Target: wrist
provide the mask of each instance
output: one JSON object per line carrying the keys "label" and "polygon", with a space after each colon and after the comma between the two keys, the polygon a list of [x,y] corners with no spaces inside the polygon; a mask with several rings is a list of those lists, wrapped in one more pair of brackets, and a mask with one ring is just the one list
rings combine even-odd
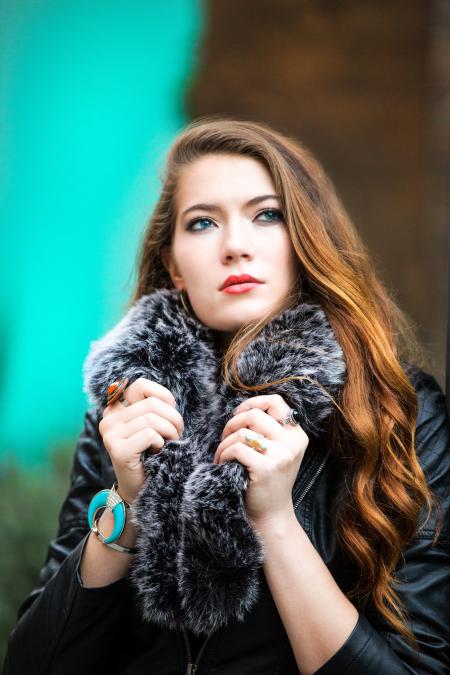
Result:
{"label": "wrist", "polygon": [[124,530],[118,539],[117,543],[126,547],[134,547],[136,542],[136,530],[135,526],[131,521],[128,516],[125,526]]}
{"label": "wrist", "polygon": [[270,536],[274,536],[278,538],[283,537],[293,525],[299,526],[299,523],[293,507],[289,507],[283,510],[264,515],[258,518],[252,518],[251,521],[252,526],[265,538]]}
{"label": "wrist", "polygon": [[117,479],[114,486],[118,494],[124,501],[126,505],[131,506],[136,498],[139,490],[135,491],[131,490],[122,484],[121,485]]}
{"label": "wrist", "polygon": [[[117,541],[118,544],[129,547],[133,547],[136,539],[136,529],[130,518],[128,512],[124,529]],[[114,522],[114,518],[113,513],[108,509],[105,510],[98,520],[98,528],[105,537],[109,536],[113,530]]]}

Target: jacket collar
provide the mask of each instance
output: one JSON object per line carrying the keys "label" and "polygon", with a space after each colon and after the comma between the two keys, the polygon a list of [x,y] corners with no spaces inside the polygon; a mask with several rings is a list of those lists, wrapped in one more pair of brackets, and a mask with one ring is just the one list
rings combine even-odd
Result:
{"label": "jacket collar", "polygon": [[[108,384],[125,375],[132,382],[140,376],[155,380],[172,391],[185,424],[183,435],[176,441],[168,440],[158,454],[143,453],[143,461],[147,478],[133,505],[133,516],[138,529],[137,552],[130,573],[144,619],[171,628],[185,627],[197,634],[214,631],[232,618],[242,620],[257,600],[259,589],[258,577],[263,559],[262,544],[245,516],[244,496],[248,483],[248,472],[240,463],[232,462],[219,465],[211,463],[223,429],[236,405],[255,394],[234,389],[220,378],[220,360],[213,331],[184,312],[176,289],[160,289],[140,298],[117,325],[99,340],[92,342],[83,366],[84,388],[91,402],[102,410],[106,406]],[[343,354],[320,304],[303,302],[278,314],[246,348],[237,361],[241,380],[249,384],[269,382],[293,375],[301,377],[273,385],[266,393],[278,393],[300,413],[302,427],[309,437],[317,437],[324,430],[332,408],[330,396],[335,397],[344,382],[346,371]]]}

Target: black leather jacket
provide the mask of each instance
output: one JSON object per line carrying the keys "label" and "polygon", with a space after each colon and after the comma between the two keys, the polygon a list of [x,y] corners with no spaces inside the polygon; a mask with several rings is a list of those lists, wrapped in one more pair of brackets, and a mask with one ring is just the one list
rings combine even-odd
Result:
{"label": "black leather jacket", "polygon": [[[183,675],[188,672],[203,675],[293,675],[299,672],[285,631],[262,573],[260,598],[244,623],[232,622],[212,635],[206,642],[201,638],[197,655],[191,635],[183,631],[171,631],[141,622],[133,600],[132,590],[126,578],[101,588],[83,588],[78,571],[81,554],[88,535],[87,507],[94,493],[113,484],[115,474],[98,430],[99,412],[90,407],[85,416],[85,424],[76,448],[70,491],[62,507],[58,534],[49,546],[47,560],[40,573],[38,585],[20,607],[18,623],[10,639],[3,675],[56,675],[116,673],[122,675]],[[422,665],[415,664],[413,651],[373,608],[361,612],[354,630],[336,654],[316,672],[320,675],[405,675],[409,673],[450,673],[450,455],[449,424],[444,395],[434,378],[419,370],[412,379],[419,397],[416,442],[419,459],[431,486],[441,499],[444,512],[444,525],[438,544],[432,545],[435,523],[433,518],[404,552],[404,559],[398,569],[398,578],[403,582],[396,588],[411,615],[412,627],[422,652]],[[293,492],[297,517],[343,591],[350,586],[354,570],[336,546],[333,504],[342,481],[342,472],[326,449],[310,441]],[[198,667],[187,665],[195,661]]]}

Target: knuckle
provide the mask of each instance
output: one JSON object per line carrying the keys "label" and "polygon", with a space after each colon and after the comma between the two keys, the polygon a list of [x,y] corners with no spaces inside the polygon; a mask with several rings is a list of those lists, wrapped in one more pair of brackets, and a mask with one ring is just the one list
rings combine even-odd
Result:
{"label": "knuckle", "polygon": [[155,436],[153,428],[147,427],[143,430],[144,432],[144,437],[148,439],[152,444]]}
{"label": "knuckle", "polygon": [[246,436],[248,433],[248,429],[244,428],[241,428],[238,432],[238,437],[244,444]]}
{"label": "knuckle", "polygon": [[152,410],[156,407],[154,406],[157,405],[158,399],[157,397],[153,395],[149,395],[145,400],[145,405],[147,409]]}
{"label": "knuckle", "polygon": [[106,432],[102,435],[103,442],[106,448],[107,447],[110,445],[110,433]]}
{"label": "knuckle", "polygon": [[100,434],[103,438],[105,431],[105,425],[104,418],[102,418],[99,423],[98,428]]}
{"label": "knuckle", "polygon": [[286,471],[288,471],[292,466],[296,458],[293,456],[289,456],[282,460],[280,466],[281,470]]}
{"label": "knuckle", "polygon": [[184,421],[183,417],[179,411],[177,409],[175,412],[175,418],[180,425],[184,427]]}
{"label": "knuckle", "polygon": [[155,447],[156,444],[155,439],[155,435],[153,431],[153,429],[149,429],[147,426],[142,432],[142,437],[145,443],[145,444],[148,448],[153,447]]}
{"label": "knuckle", "polygon": [[155,412],[156,408],[155,403],[155,397],[153,396],[147,396],[141,403],[142,407],[141,409],[144,413],[145,417],[150,414],[154,412]]}
{"label": "knuckle", "polygon": [[100,421],[98,426],[100,434],[103,436],[107,431],[110,426],[110,419],[107,417],[103,417]]}
{"label": "knuckle", "polygon": [[125,390],[126,391],[131,393],[138,392],[143,388],[143,378],[140,377],[135,380],[130,384],[129,383]]}
{"label": "knuckle", "polygon": [[287,444],[286,447],[288,448],[289,456],[292,459],[296,459],[297,457],[300,453],[300,447],[296,444]]}
{"label": "knuckle", "polygon": [[172,440],[176,440],[178,439],[180,434],[179,434],[178,430],[174,425],[170,423],[168,427],[168,429],[165,433],[168,439]]}
{"label": "knuckle", "polygon": [[164,438],[162,437],[159,434],[154,437],[153,445],[158,448],[160,449],[164,446],[165,442]]}
{"label": "knuckle", "polygon": [[173,406],[176,406],[176,400],[174,396],[170,390],[165,387],[162,387],[163,389],[166,393]]}
{"label": "knuckle", "polygon": [[145,416],[145,421],[152,429],[155,419],[154,413],[150,412],[147,412]]}
{"label": "knuckle", "polygon": [[103,437],[103,443],[109,454],[114,454],[115,450],[115,439],[110,432],[106,433]]}
{"label": "knuckle", "polygon": [[161,408],[161,403],[164,403],[159,396],[157,396],[154,394],[150,394],[150,396],[147,396],[146,400],[147,402],[147,406],[148,406],[150,410],[157,410],[160,406]]}

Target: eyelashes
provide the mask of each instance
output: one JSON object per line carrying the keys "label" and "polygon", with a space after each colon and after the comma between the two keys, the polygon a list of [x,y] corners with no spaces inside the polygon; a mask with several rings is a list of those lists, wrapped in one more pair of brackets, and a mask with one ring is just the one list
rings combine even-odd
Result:
{"label": "eyelashes", "polygon": [[[266,209],[257,214],[256,218],[258,219],[262,216],[268,214],[275,216],[273,219],[264,221],[269,224],[281,222],[284,222],[284,217],[282,212],[278,209],[270,208],[271,209]],[[198,228],[194,229],[193,227],[196,223],[203,222],[208,222],[208,224],[215,222],[210,218],[205,216],[192,219],[186,226],[186,230],[198,231],[202,231],[210,228]]]}

